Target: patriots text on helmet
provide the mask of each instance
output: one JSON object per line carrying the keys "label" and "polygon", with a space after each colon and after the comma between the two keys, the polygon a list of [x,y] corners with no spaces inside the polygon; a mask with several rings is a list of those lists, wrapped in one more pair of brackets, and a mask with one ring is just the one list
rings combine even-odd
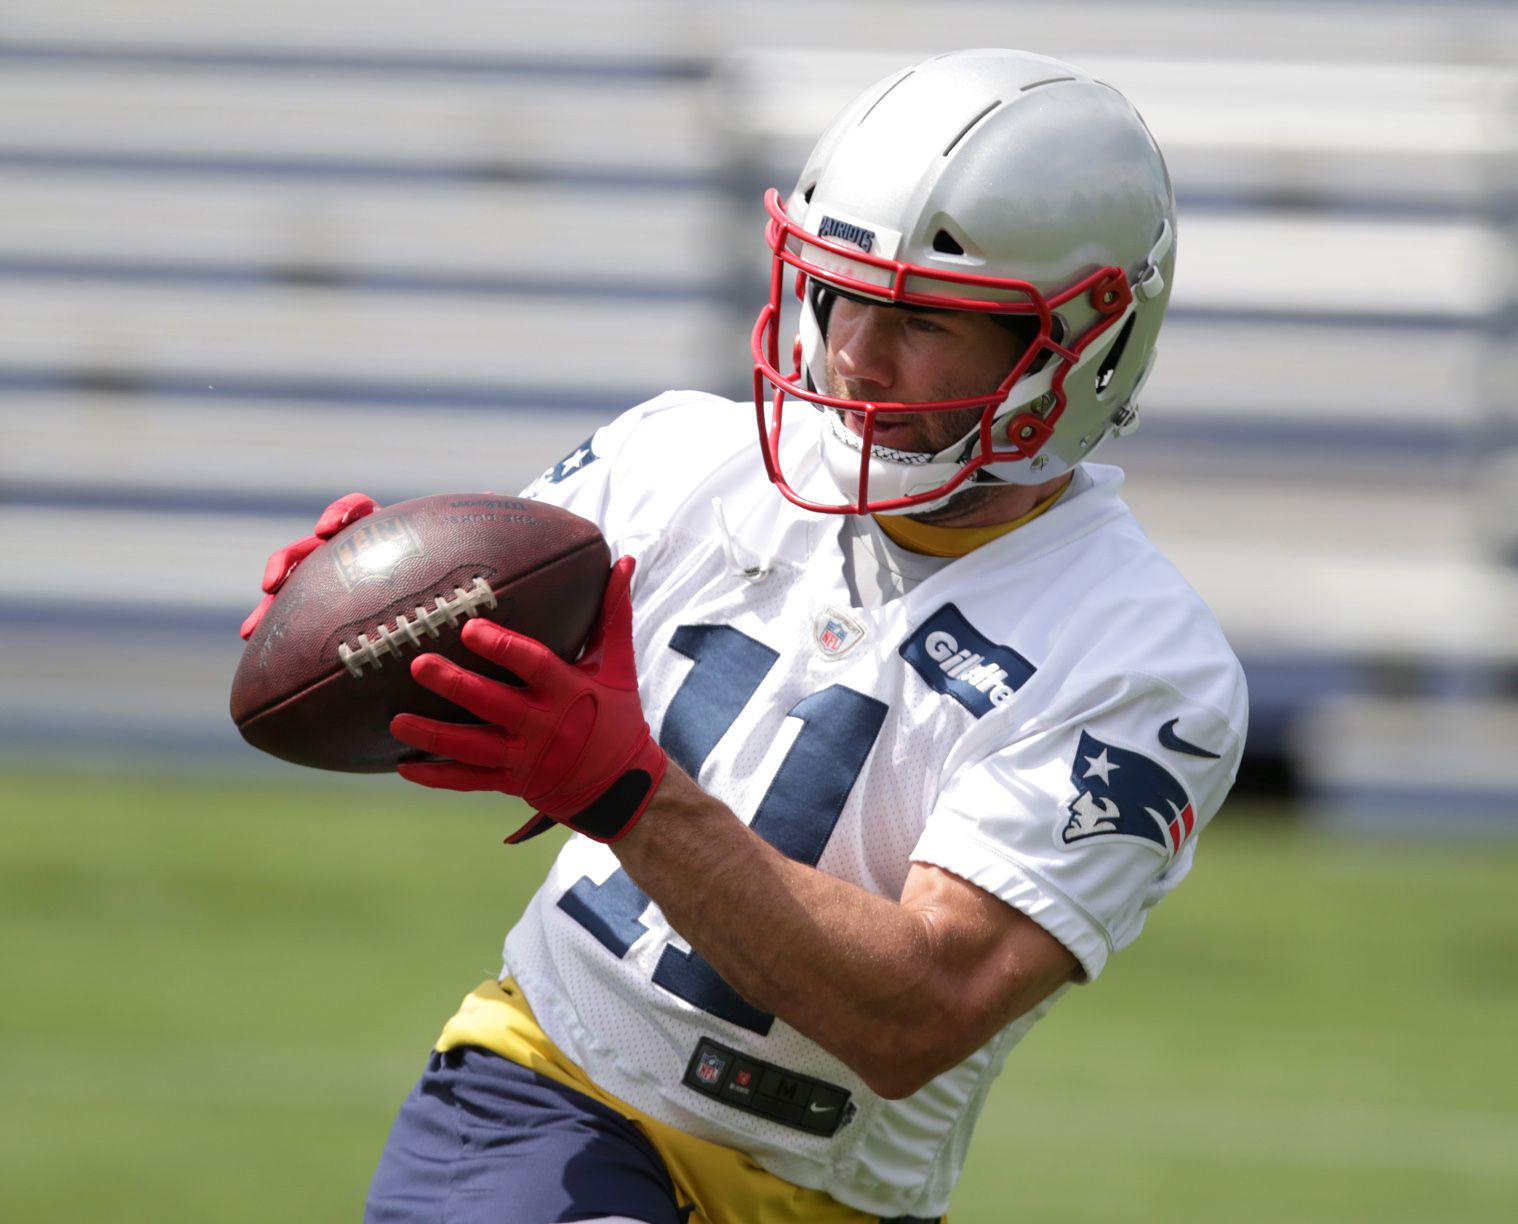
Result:
{"label": "patriots text on helmet", "polygon": [[874,231],[859,225],[829,216],[823,216],[818,231],[818,237],[828,239],[836,239],[855,245],[867,254],[872,251],[877,237]]}

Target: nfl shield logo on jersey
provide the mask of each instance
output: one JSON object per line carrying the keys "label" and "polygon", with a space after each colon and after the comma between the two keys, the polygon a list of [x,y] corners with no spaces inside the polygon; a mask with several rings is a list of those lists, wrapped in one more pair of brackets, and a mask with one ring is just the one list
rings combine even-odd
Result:
{"label": "nfl shield logo on jersey", "polygon": [[696,1076],[706,1084],[717,1084],[725,1068],[725,1060],[718,1055],[709,1051],[702,1051],[695,1072]]}
{"label": "nfl shield logo on jersey", "polygon": [[1082,730],[1070,776],[1077,794],[1067,807],[1071,817],[1058,835],[1066,846],[1097,837],[1137,838],[1153,843],[1169,854],[1175,854],[1193,831],[1195,821],[1194,808],[1182,784],[1161,766],[1139,753],[1105,743],[1088,732]]}
{"label": "nfl shield logo on jersey", "polygon": [[814,642],[819,652],[826,657],[835,658],[845,655],[865,637],[865,627],[850,613],[838,608],[830,606],[817,613],[814,618]]}

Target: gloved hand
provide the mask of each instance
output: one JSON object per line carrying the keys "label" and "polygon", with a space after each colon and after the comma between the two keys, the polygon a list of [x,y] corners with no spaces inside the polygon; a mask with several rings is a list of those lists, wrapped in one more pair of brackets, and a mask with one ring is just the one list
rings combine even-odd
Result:
{"label": "gloved hand", "polygon": [[639,700],[631,627],[630,583],[635,560],[623,556],[613,566],[596,626],[580,659],[568,664],[537,641],[482,619],[469,620],[462,629],[463,642],[473,651],[521,678],[521,687],[489,679],[430,652],[412,660],[411,673],[419,683],[485,721],[483,726],[460,725],[402,713],[391,720],[391,733],[410,746],[449,761],[401,763],[397,771],[407,780],[431,787],[464,791],[495,790],[525,798],[540,814],[506,840],[518,843],[558,822],[601,842],[614,842],[628,833],[643,813],[666,772],[667,756],[652,737]]}
{"label": "gloved hand", "polygon": [[266,594],[258,605],[241,624],[240,636],[245,640],[251,636],[278,591],[288,579],[300,562],[325,541],[353,522],[381,508],[373,499],[362,493],[350,493],[330,504],[319,518],[311,535],[277,550],[268,557],[260,586]]}

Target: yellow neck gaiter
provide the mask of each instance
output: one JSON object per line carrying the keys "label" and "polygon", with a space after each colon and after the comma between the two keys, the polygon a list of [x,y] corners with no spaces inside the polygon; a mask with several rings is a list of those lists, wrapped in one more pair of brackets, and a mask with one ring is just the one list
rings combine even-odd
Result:
{"label": "yellow neck gaiter", "polygon": [[929,525],[915,521],[904,515],[874,515],[874,520],[888,537],[899,546],[917,553],[939,557],[956,557],[963,556],[986,543],[1030,522],[1048,511],[1068,489],[1072,481],[1068,479],[1060,488],[1017,519],[981,527],[958,528]]}

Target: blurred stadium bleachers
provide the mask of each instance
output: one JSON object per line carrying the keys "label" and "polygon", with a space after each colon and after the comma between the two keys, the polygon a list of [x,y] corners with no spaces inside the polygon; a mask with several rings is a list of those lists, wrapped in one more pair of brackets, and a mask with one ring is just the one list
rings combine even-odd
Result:
{"label": "blurred stadium bleachers", "polygon": [[759,192],[789,186],[810,141],[834,109],[881,72],[955,45],[1018,45],[1075,60],[1129,93],[1168,152],[1182,213],[1177,288],[1140,432],[1103,455],[1128,469],[1130,500],[1151,532],[1215,607],[1249,668],[1254,702],[1250,781],[1293,786],[1341,814],[1408,810],[1518,821],[1518,170],[1518,9],[1503,3],[1064,4],[635,0],[407,5],[337,0],[222,7],[169,0],[13,0],[0,15],[0,682],[0,738],[5,750],[251,764],[225,714],[225,695],[262,560],[336,494],[361,488],[384,500],[453,488],[519,488],[613,412],[670,386],[746,393],[746,333],[762,289]]}

